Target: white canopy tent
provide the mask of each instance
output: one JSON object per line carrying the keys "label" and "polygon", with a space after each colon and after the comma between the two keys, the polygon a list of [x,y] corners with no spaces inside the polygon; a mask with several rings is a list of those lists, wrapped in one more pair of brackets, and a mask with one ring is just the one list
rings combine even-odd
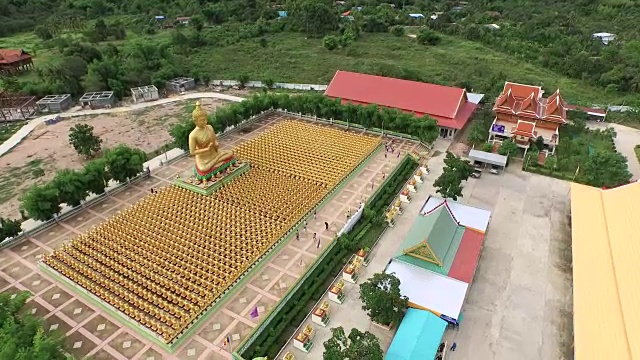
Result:
{"label": "white canopy tent", "polygon": [[[490,220],[491,215],[490,211],[462,204],[447,199],[446,204],[456,220],[463,226],[469,228],[477,230],[485,233]],[[445,201],[441,198],[436,196],[430,196],[425,203],[420,212],[423,215],[430,212],[439,206]]]}
{"label": "white canopy tent", "polygon": [[395,273],[395,276],[399,278],[401,283],[400,288],[401,294],[408,297],[409,301],[412,305],[430,310],[438,315],[445,315],[453,319],[458,320],[468,287],[468,284],[458,280],[420,268],[416,266],[395,260],[391,260],[384,273]]}
{"label": "white canopy tent", "polygon": [[471,149],[468,158],[472,161],[477,161],[482,163],[491,165],[500,166],[503,170],[506,166],[507,162],[507,156],[499,155],[499,154]]}

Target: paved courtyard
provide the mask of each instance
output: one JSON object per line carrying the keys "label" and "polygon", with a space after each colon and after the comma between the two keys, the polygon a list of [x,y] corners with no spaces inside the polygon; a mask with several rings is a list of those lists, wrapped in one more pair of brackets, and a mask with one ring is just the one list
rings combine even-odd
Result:
{"label": "paved courtyard", "polygon": [[[354,209],[380,185],[383,173],[389,174],[400,160],[397,156],[387,155],[383,151],[376,154],[317,214],[316,219],[309,219],[307,233],[301,232],[300,242],[291,238],[266,265],[250,277],[245,286],[240,288],[214,313],[172,354],[167,353],[85,300],[76,296],[74,292],[43,274],[37,269],[36,264],[41,255],[47,253],[123,209],[135,203],[149,194],[149,189],[169,186],[176,175],[192,166],[192,159],[182,159],[163,168],[153,171],[151,177],[137,183],[48,228],[44,231],[11,248],[0,251],[0,291],[13,293],[26,290],[34,294],[26,307],[33,314],[44,318],[45,330],[65,334],[69,352],[77,358],[89,356],[93,359],[230,359],[230,347],[223,348],[222,343],[225,336],[231,336],[234,349],[242,341],[313,262],[324,248],[317,249],[311,238],[316,231],[324,245],[333,239],[335,232],[343,226],[349,208]],[[223,149],[230,149],[268,129],[284,117],[272,116],[220,140]],[[396,148],[405,153],[412,150],[422,151],[415,142],[396,141]],[[252,320],[250,313],[254,307],[258,307],[259,317]],[[324,221],[330,222],[330,231],[324,231]]]}
{"label": "paved courtyard", "polygon": [[569,182],[563,181],[521,171],[519,162],[514,162],[503,175],[496,176],[485,172],[480,179],[471,179],[465,188],[463,202],[493,211],[476,275],[463,309],[463,320],[458,330],[449,330],[445,335],[445,340],[457,342],[457,351],[449,353],[447,360],[462,359],[504,360],[517,359],[570,359],[572,342],[571,235],[568,220],[570,208]]}
{"label": "paved courtyard", "polygon": [[[492,216],[476,274],[463,308],[463,319],[459,330],[447,330],[444,337],[450,344],[455,341],[458,345],[457,351],[448,353],[447,359],[455,360],[570,359],[572,339],[571,264],[571,237],[568,224],[569,204],[569,187],[567,182],[523,172],[516,161],[504,174],[497,176],[485,172],[480,179],[468,179],[460,202],[492,211]],[[354,327],[362,331],[369,331],[378,337],[385,352],[395,334],[373,325],[361,307],[358,285],[345,283],[346,301],[341,305],[331,302],[330,322],[326,328],[314,325],[309,317],[304,324],[311,324],[317,332],[313,347],[309,353],[305,354],[288,343],[282,353],[290,351],[299,359],[321,360],[324,349],[323,344],[330,336],[330,328],[342,326],[347,333]],[[429,160],[431,171],[409,205],[405,205],[405,213],[397,219],[396,226],[387,230],[374,250],[370,264],[359,275],[359,284],[375,273],[382,271],[401,243],[427,197],[434,192],[432,184],[442,171],[444,153]]]}

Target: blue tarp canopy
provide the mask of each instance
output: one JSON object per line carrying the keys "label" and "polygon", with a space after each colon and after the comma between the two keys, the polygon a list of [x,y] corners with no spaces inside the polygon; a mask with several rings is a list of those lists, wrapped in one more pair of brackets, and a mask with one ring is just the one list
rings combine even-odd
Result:
{"label": "blue tarp canopy", "polygon": [[282,17],[283,18],[288,16],[288,12],[286,11],[278,11],[279,18],[280,17]]}
{"label": "blue tarp canopy", "polygon": [[447,323],[432,313],[428,311],[409,308],[389,348],[385,357],[386,360],[425,360],[434,359],[446,328]]}
{"label": "blue tarp canopy", "polygon": [[408,15],[410,16],[409,17],[417,19],[426,17],[422,14],[418,13],[412,13]]}

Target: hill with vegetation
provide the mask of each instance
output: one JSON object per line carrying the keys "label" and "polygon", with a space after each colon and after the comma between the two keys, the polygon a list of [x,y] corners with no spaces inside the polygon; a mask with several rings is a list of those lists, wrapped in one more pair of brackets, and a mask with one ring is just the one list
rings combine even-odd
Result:
{"label": "hill with vegetation", "polygon": [[[506,80],[541,85],[547,92],[560,88],[571,103],[640,105],[640,45],[635,20],[640,14],[638,2],[620,0],[499,1],[468,2],[412,0],[385,2],[378,0],[335,2],[328,0],[291,0],[279,3],[252,0],[207,2],[95,1],[64,1],[51,4],[32,0],[1,0],[9,10],[0,16],[0,47],[20,47],[35,55],[36,70],[14,79],[4,79],[0,86],[5,89],[40,95],[63,92],[78,95],[85,91],[112,90],[119,96],[126,95],[130,87],[152,84],[162,87],[165,81],[176,76],[191,76],[204,83],[215,78],[265,80],[314,83],[328,83],[337,68],[463,87],[495,97]],[[596,32],[611,32],[618,36],[607,46],[591,35]],[[191,16],[190,24],[184,26],[176,21],[177,16]],[[412,19],[410,13],[424,13],[424,18]],[[287,17],[279,18],[278,11],[287,11]]]}

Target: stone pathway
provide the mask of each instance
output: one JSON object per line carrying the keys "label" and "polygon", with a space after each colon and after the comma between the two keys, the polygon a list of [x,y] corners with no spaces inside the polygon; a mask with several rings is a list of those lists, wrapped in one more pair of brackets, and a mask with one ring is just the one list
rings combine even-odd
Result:
{"label": "stone pathway", "polygon": [[[270,261],[231,296],[202,324],[186,340],[174,353],[169,354],[98,308],[76,295],[73,291],[40,272],[35,265],[41,255],[51,251],[83,232],[148,195],[151,187],[158,188],[170,185],[176,174],[192,166],[192,160],[186,158],[153,171],[148,179],[142,180],[33,236],[13,247],[0,251],[0,291],[12,293],[28,290],[34,294],[27,304],[28,311],[44,318],[45,330],[65,334],[70,353],[79,359],[88,356],[94,359],[144,359],[148,360],[169,359],[231,359],[230,350],[240,344],[244,339],[312,263],[344,223],[344,215],[350,206],[354,210],[361,200],[369,196],[382,182],[382,172],[389,174],[401,158],[379,152],[322,208],[318,210],[316,219],[309,219],[307,233],[301,233],[300,240],[291,239]],[[287,116],[278,115],[265,118],[250,126],[251,132],[243,130],[220,139],[222,149],[232,148],[268,129]],[[404,153],[412,151],[418,147],[416,142],[400,141],[396,147]],[[321,239],[323,246],[318,249],[311,239],[315,231]],[[223,347],[222,342],[227,335],[233,340],[231,346]],[[260,315],[254,319],[249,314],[256,306]],[[324,231],[324,221],[331,223],[330,231]]]}

